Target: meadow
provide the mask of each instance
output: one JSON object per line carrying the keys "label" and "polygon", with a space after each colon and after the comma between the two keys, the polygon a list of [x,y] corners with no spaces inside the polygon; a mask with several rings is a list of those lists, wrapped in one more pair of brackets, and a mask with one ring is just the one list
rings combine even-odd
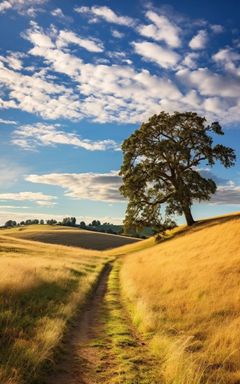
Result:
{"label": "meadow", "polygon": [[34,382],[39,379],[41,371],[50,368],[55,353],[63,337],[69,322],[86,301],[107,259],[100,252],[39,243],[11,238],[5,235],[5,231],[0,231],[0,255],[1,259],[0,268],[1,279],[0,284],[0,336],[0,382],[6,384],[20,384]]}
{"label": "meadow", "polygon": [[236,384],[240,382],[240,340],[239,336],[240,312],[240,216],[233,216],[204,222],[178,235],[151,248],[125,256],[120,276],[123,295],[126,300],[133,323],[146,338],[154,355],[158,357],[161,363],[164,382],[168,384],[229,383]]}
{"label": "meadow", "polygon": [[[158,242],[153,238],[102,251],[43,243],[21,238],[23,234],[36,234],[50,231],[48,227],[34,226],[23,230],[15,229],[0,231],[1,278],[0,287],[1,308],[0,313],[0,382],[6,384],[54,384],[57,378],[59,383],[68,384],[78,383],[133,384],[240,384],[240,340],[239,336],[240,316],[240,214],[198,222],[192,227],[181,226],[166,233]],[[66,238],[68,231],[65,227],[54,231]],[[92,245],[96,235],[92,233]],[[69,233],[71,238],[72,228]]]}

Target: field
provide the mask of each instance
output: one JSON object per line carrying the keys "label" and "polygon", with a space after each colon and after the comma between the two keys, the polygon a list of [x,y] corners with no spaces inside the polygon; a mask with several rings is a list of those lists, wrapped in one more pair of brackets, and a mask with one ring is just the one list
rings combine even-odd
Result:
{"label": "field", "polygon": [[[21,230],[4,230],[0,232],[1,269],[0,298],[1,302],[0,317],[1,346],[0,351],[0,382],[4,384],[92,384],[96,383],[113,384],[240,384],[240,340],[239,336],[240,316],[240,214],[228,216],[200,222],[190,229],[184,226],[171,230],[158,244],[153,238],[102,251],[42,243],[25,239],[43,233],[43,228],[38,226]],[[69,232],[69,245],[73,231],[62,228],[51,232],[66,239]]]}
{"label": "field", "polygon": [[1,304],[0,315],[0,333],[1,337],[0,360],[0,382],[5,384],[20,384],[33,382],[38,377],[42,369],[51,363],[55,351],[63,336],[68,322],[76,312],[77,308],[84,304],[106,260],[100,252],[84,250],[52,245],[47,245],[3,236],[4,231],[0,232],[0,254],[1,258],[0,269],[1,278],[0,285],[0,300]]}
{"label": "field", "polygon": [[146,337],[153,353],[162,363],[162,371],[165,383],[232,383],[236,384],[240,382],[240,340],[239,336],[240,316],[240,217],[238,215],[209,221],[156,246],[125,257],[121,273],[121,283],[124,297],[128,300],[128,306],[133,322]]}
{"label": "field", "polygon": [[109,249],[127,244],[131,244],[141,240],[139,239],[103,233],[99,233],[92,231],[70,228],[63,227],[59,226],[36,225],[36,226],[33,225],[28,227],[23,227],[15,229],[11,229],[4,232],[7,233],[7,232],[12,236],[28,240],[39,241],[46,243],[59,244],[63,245],[79,247],[87,249],[104,250]]}

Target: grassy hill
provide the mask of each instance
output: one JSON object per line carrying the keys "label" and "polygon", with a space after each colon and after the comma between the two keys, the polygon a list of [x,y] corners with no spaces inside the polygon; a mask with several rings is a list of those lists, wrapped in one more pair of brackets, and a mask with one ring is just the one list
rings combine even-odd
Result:
{"label": "grassy hill", "polygon": [[190,229],[183,228],[171,240],[162,242],[158,245],[125,256],[121,272],[121,285],[134,323],[145,336],[150,344],[153,353],[159,357],[165,382],[181,384],[192,383],[228,383],[236,384],[240,382],[240,339],[239,335],[240,319],[240,215],[233,215],[201,222]]}
{"label": "grassy hill", "polygon": [[[69,324],[79,308],[81,312],[106,263],[112,260],[113,272],[102,282],[103,288],[88,309],[91,318],[88,345],[80,348],[70,361],[79,362],[80,372],[84,375],[85,366],[80,358],[82,349],[84,362],[93,359],[91,369],[85,373],[93,375],[91,383],[95,382],[96,375],[102,375],[105,384],[145,383],[182,384],[240,384],[240,376],[240,213],[199,222],[191,228],[182,226],[168,232],[157,245],[154,238],[128,243],[113,249],[112,235],[102,234],[63,227],[33,226],[26,228],[5,229],[0,231],[1,280],[0,285],[0,333],[2,344],[0,348],[0,382],[6,384],[26,384],[35,383],[35,378],[39,380],[39,375],[53,359]],[[99,248],[96,235],[101,235],[104,251],[93,250],[53,244],[45,244],[35,240],[49,241],[49,235],[56,242],[77,245],[75,241],[83,236],[82,247]],[[160,376],[154,371],[154,367],[159,369]],[[60,379],[65,384],[70,381]]]}
{"label": "grassy hill", "polygon": [[1,259],[0,268],[0,337],[1,341],[0,352],[0,382],[6,384],[21,384],[33,382],[45,364],[52,360],[54,351],[60,343],[65,331],[68,322],[76,312],[77,308],[84,304],[99,275],[107,258],[100,252],[53,245],[49,245],[12,238],[6,235],[7,231],[2,230],[0,234],[0,255]]}
{"label": "grassy hill", "polygon": [[31,226],[19,227],[11,229],[3,229],[4,233],[14,237],[28,240],[39,241],[46,243],[58,244],[83,248],[87,249],[104,250],[113,248],[128,244],[134,243],[141,240],[136,238],[104,233],[96,232],[72,227],[61,226],[39,225],[29,225]]}

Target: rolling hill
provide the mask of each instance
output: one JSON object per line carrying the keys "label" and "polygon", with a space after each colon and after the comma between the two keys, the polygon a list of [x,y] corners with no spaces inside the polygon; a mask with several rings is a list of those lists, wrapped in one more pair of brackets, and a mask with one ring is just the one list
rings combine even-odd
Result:
{"label": "rolling hill", "polygon": [[155,356],[159,356],[162,366],[162,371],[165,383],[232,383],[236,384],[240,382],[240,339],[239,335],[240,317],[240,214],[200,222],[192,228],[181,232],[171,239],[153,247],[125,256],[121,271],[121,285],[133,322],[146,337]]}
{"label": "rolling hill", "polygon": [[[73,229],[32,226],[25,229],[1,230],[0,235],[1,276],[0,291],[1,308],[0,313],[0,333],[5,347],[0,349],[0,381],[6,384],[35,383],[35,379],[48,384],[56,383],[71,384],[78,380],[92,384],[96,382],[108,384],[144,383],[161,384],[240,384],[240,213],[198,222],[192,227],[181,226],[171,231],[158,243],[152,238],[112,248],[108,244],[105,251],[92,250],[53,244],[44,244],[39,241],[46,231],[44,241],[50,235],[71,245],[75,235],[79,237],[79,229]],[[90,232],[84,243],[89,248],[97,247],[95,232]],[[64,353],[56,360],[56,353],[61,346],[64,339]],[[110,241],[112,236],[100,234],[104,237],[102,241]],[[73,329],[68,321],[75,318]]]}
{"label": "rolling hill", "polygon": [[4,233],[17,238],[21,238],[27,240],[44,242],[45,243],[57,244],[88,249],[99,250],[105,250],[140,241],[140,239],[112,234],[103,233],[75,228],[60,226],[38,225],[31,225],[23,227],[4,230]]}

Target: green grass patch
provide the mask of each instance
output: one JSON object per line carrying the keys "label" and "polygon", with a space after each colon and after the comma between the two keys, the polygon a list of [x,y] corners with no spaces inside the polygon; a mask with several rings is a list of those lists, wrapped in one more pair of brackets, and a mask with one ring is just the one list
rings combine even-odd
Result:
{"label": "green grass patch", "polygon": [[160,384],[160,378],[158,368],[151,359],[145,347],[143,347],[141,340],[137,338],[127,313],[122,303],[119,278],[120,263],[116,261],[110,274],[108,286],[108,291],[106,297],[107,316],[106,325],[107,333],[111,340],[111,349],[116,361],[117,370],[115,371],[112,383],[121,384]]}

